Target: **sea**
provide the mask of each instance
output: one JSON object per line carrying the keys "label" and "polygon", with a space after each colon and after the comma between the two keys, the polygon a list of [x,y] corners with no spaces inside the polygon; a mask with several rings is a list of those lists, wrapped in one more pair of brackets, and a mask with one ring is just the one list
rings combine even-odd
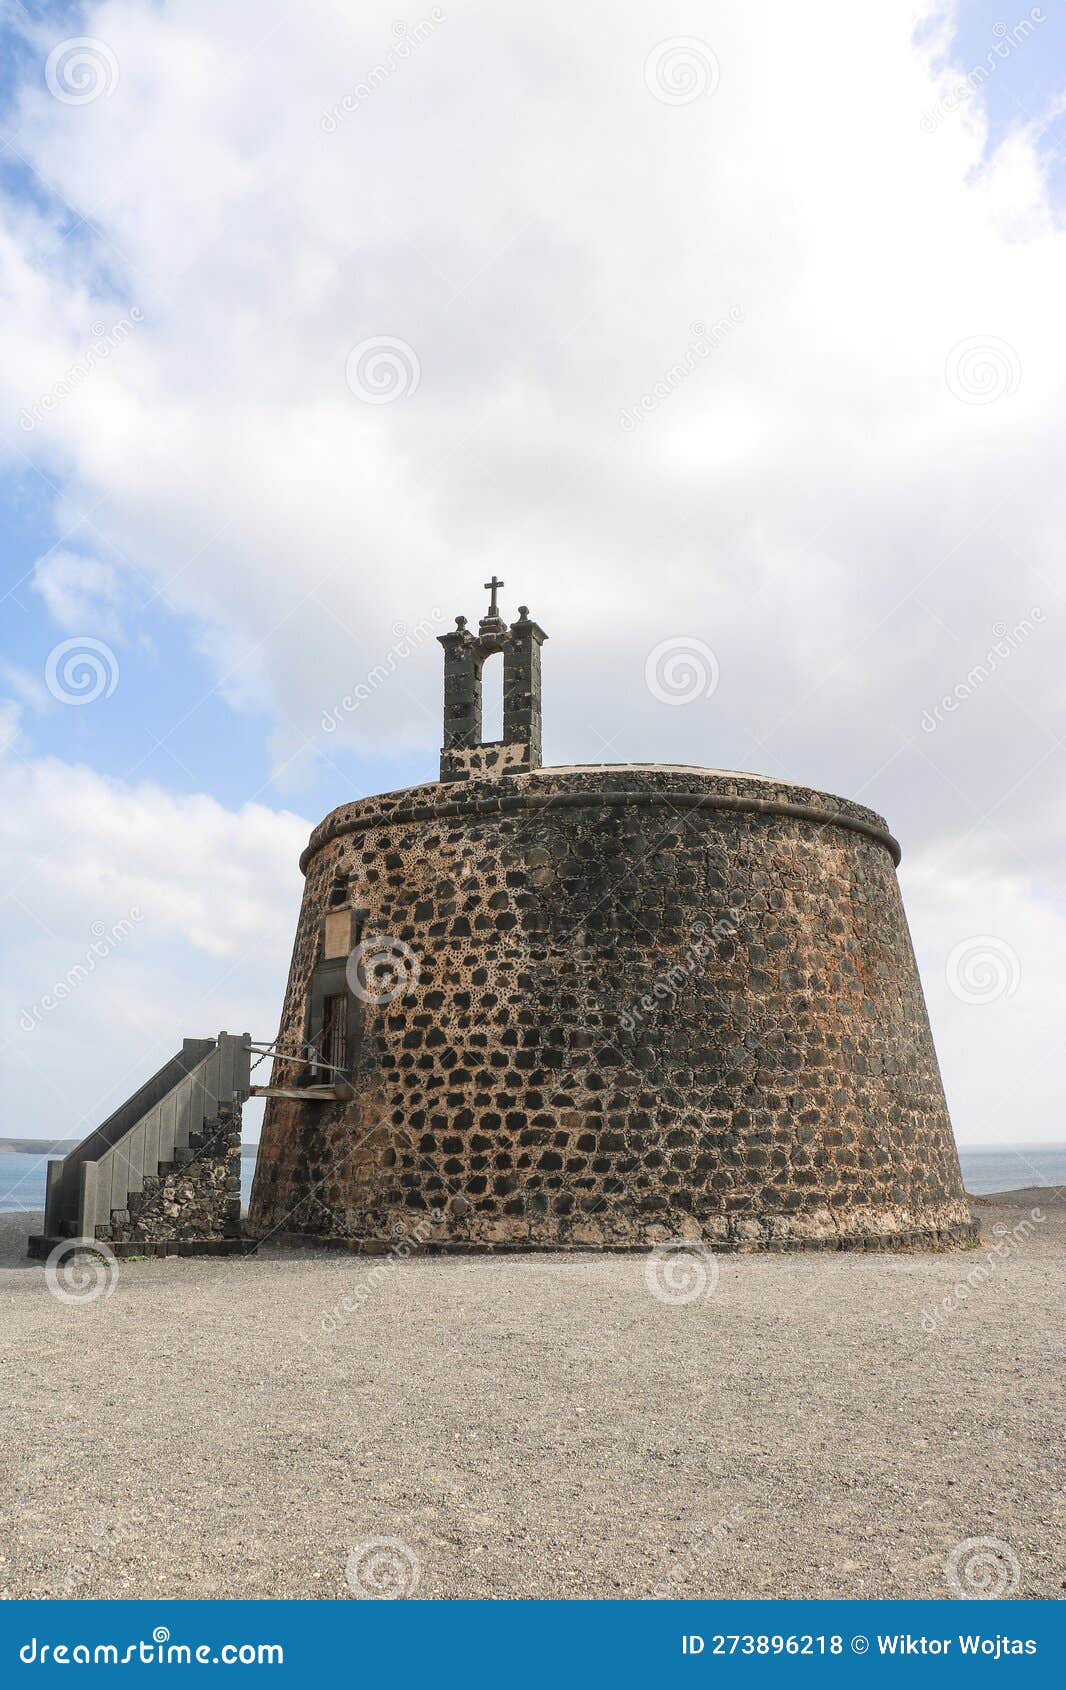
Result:
{"label": "sea", "polygon": [[[1066,1148],[1024,1146],[1010,1149],[984,1150],[959,1149],[966,1190],[975,1196],[1030,1186],[1066,1187]],[[44,1210],[47,1156],[10,1152],[0,1154],[0,1212]],[[248,1205],[256,1158],[247,1155],[242,1157],[242,1201]]]}
{"label": "sea", "polygon": [[[47,1156],[17,1152],[0,1153],[0,1212],[44,1210],[45,1201]],[[255,1164],[254,1156],[241,1156],[242,1200],[245,1206],[249,1200]]]}

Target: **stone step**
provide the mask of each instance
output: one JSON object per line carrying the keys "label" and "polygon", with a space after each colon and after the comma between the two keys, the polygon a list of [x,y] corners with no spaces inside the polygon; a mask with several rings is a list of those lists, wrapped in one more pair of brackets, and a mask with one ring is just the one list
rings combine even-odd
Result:
{"label": "stone step", "polygon": [[[255,1254],[259,1240],[230,1236],[218,1238],[199,1240],[172,1238],[152,1242],[100,1240],[114,1257],[122,1259],[168,1256],[192,1257],[199,1256],[242,1257]],[[70,1239],[43,1235],[30,1235],[27,1244],[28,1254],[31,1259],[45,1261],[58,1246],[69,1243]]]}

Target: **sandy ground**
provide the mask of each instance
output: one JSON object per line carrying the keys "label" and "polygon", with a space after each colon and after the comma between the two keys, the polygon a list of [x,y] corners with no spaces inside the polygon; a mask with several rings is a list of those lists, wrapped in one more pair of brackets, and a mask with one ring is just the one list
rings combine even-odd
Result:
{"label": "sandy ground", "polygon": [[[689,1303],[667,1303],[649,1289],[643,1256],[436,1258],[378,1264],[366,1259],[274,1252],[255,1259],[121,1262],[111,1294],[80,1305],[59,1300],[21,1251],[40,1217],[3,1216],[0,1238],[0,1330],[7,1357],[0,1394],[5,1449],[0,1464],[0,1596],[349,1597],[348,1558],[356,1584],[419,1577],[418,1597],[953,1596],[949,1574],[1022,1598],[1063,1598],[1066,1587],[1064,1396],[1066,1209],[1054,1193],[1035,1191],[975,1202],[985,1240],[982,1250],[955,1254],[721,1257],[717,1287]],[[374,1537],[400,1541],[378,1557],[359,1548]],[[977,1538],[995,1538],[998,1548],[959,1549]]]}

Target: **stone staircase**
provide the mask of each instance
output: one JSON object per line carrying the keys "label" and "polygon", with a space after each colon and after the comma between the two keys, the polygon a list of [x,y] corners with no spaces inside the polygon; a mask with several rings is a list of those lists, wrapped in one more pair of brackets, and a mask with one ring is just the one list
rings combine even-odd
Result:
{"label": "stone staircase", "polygon": [[115,1255],[241,1253],[252,1247],[240,1237],[240,1108],[249,1094],[250,1035],[221,1033],[213,1040],[184,1039],[181,1050],[63,1159],[48,1163],[44,1232],[29,1239],[29,1255],[46,1258],[61,1243],[105,1241]]}

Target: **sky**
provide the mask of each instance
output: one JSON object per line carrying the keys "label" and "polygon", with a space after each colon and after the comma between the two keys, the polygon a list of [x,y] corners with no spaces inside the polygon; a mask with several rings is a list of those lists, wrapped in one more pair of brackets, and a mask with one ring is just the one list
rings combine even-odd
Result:
{"label": "sky", "polygon": [[276,1032],[301,888],[296,859],[312,826],[339,802],[435,777],[440,739],[440,631],[484,611],[483,581],[499,573],[508,617],[524,602],[550,634],[544,655],[546,762],[661,761],[750,770],[842,793],[883,813],[904,847],[900,876],[958,1140],[967,1146],[1063,1141],[1064,1050],[1063,441],[1066,412],[1066,8],[844,3],[560,5],[347,6],[338,0],[109,0],[80,7],[7,2],[0,82],[0,553],[5,593],[0,695],[5,1135],[81,1137],[190,1035]]}

